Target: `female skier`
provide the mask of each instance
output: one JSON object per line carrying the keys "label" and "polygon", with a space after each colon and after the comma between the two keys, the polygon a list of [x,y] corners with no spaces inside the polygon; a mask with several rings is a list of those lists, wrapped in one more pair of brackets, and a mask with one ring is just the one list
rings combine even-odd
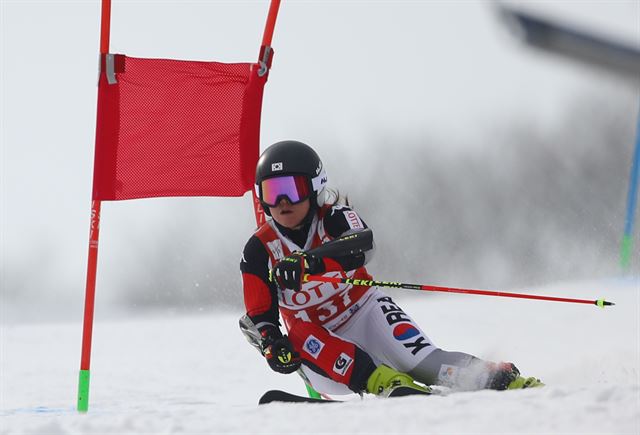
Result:
{"label": "female skier", "polygon": [[[375,287],[303,281],[304,274],[361,279],[371,279],[364,266],[374,252],[350,249],[332,256],[315,255],[309,251],[346,234],[371,231],[357,213],[345,205],[325,203],[327,176],[320,158],[310,146],[296,141],[282,141],[267,148],[259,159],[256,171],[256,191],[265,212],[271,218],[256,231],[246,244],[240,265],[247,316],[260,334],[260,350],[273,371],[286,374],[301,370],[306,379],[317,392],[330,394],[367,393],[385,396],[396,395],[393,390],[418,394],[430,392],[429,384],[464,390],[489,389],[500,390],[544,385],[536,377],[523,378],[513,363],[491,363],[461,352],[451,352],[439,349],[413,320],[391,298]],[[282,317],[288,335],[283,335],[280,328],[279,313]]]}

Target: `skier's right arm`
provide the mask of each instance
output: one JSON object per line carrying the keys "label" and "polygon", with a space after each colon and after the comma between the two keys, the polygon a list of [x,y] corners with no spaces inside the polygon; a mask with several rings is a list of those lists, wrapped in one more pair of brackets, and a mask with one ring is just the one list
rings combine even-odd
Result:
{"label": "skier's right arm", "polygon": [[240,264],[240,269],[242,274],[244,301],[247,314],[262,335],[266,333],[280,335],[277,289],[276,285],[269,281],[269,256],[262,242],[254,235],[249,240],[245,246]]}
{"label": "skier's right arm", "polygon": [[264,246],[257,237],[253,236],[245,246],[240,266],[243,282],[244,301],[248,316],[259,331],[262,338],[260,345],[262,353],[272,370],[285,374],[292,373],[300,367],[301,362],[299,354],[294,350],[287,336],[282,334],[279,327],[279,319],[277,289],[275,284],[269,281],[269,271],[268,267],[269,257]]}

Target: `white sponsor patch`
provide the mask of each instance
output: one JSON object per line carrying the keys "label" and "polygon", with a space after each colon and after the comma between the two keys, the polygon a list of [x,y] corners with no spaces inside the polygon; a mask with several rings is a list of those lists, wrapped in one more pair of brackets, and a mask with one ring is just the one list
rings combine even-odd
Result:
{"label": "white sponsor patch", "polygon": [[282,162],[278,162],[276,163],[272,163],[271,168],[272,171],[282,171],[283,169],[283,164]]}
{"label": "white sponsor patch", "polygon": [[333,367],[333,371],[339,375],[344,376],[353,361],[353,359],[346,354],[342,352],[336,360]]}
{"label": "white sponsor patch", "polygon": [[269,250],[270,250],[276,260],[280,260],[285,257],[284,256],[283,248],[281,240],[278,239],[270,242],[267,242],[267,246]]}
{"label": "white sponsor patch", "polygon": [[443,364],[440,368],[438,375],[438,379],[441,385],[448,386],[455,384],[459,373],[458,371],[458,367],[449,365]]}
{"label": "white sponsor patch", "polygon": [[361,220],[355,211],[351,210],[348,210],[343,212],[348,223],[351,229],[364,229],[364,226]]}
{"label": "white sponsor patch", "polygon": [[305,341],[303,347],[306,352],[314,358],[317,359],[325,344],[321,341],[312,335],[309,335]]}

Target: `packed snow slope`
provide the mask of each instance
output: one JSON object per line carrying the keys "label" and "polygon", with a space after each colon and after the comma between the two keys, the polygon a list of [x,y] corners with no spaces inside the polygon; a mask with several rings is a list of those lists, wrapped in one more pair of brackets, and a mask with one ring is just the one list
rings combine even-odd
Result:
{"label": "packed snow slope", "polygon": [[236,324],[241,312],[225,312],[188,316],[157,316],[101,321],[99,309],[94,330],[90,408],[88,414],[77,414],[75,407],[81,332],[81,324],[2,324],[1,346],[0,433],[5,434],[69,434],[144,433],[162,434],[261,433],[293,434],[306,433],[408,433],[461,434],[467,433],[640,434],[640,282],[637,278],[599,282],[565,283],[524,291],[540,294],[592,299],[603,297],[617,304],[603,309],[594,306],[488,297],[409,292],[395,300],[414,317],[436,344],[445,349],[466,351],[487,359],[513,361],[525,375],[536,375],[548,384],[540,389],[503,392],[490,391],[455,393],[443,397],[371,398],[321,406],[305,404],[275,404],[257,407],[258,396],[270,388],[305,394],[303,385],[296,375],[285,376],[273,373],[240,333]]}

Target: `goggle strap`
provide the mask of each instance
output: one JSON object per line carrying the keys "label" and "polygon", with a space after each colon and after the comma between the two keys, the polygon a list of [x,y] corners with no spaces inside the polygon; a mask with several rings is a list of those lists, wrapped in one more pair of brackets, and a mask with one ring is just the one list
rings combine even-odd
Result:
{"label": "goggle strap", "polygon": [[315,177],[311,179],[313,191],[317,192],[321,190],[323,186],[323,185],[327,183],[327,178],[326,173],[323,168],[320,173],[320,174]]}

